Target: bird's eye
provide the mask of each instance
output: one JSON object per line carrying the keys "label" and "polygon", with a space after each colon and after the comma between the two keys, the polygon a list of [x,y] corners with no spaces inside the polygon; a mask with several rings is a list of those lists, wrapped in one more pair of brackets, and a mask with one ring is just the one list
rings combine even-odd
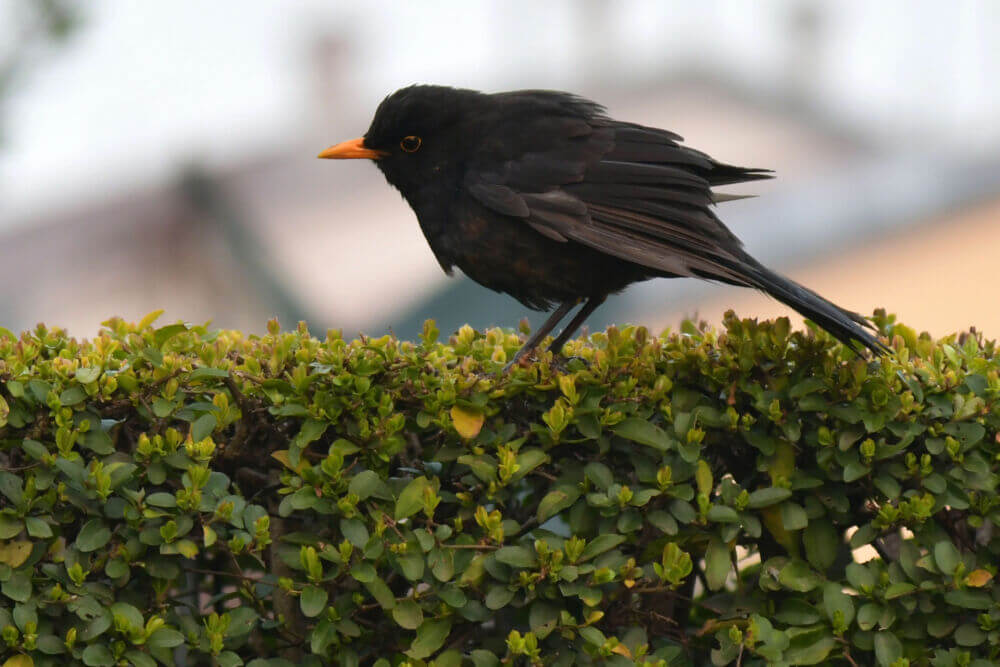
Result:
{"label": "bird's eye", "polygon": [[400,146],[403,151],[411,153],[415,152],[420,148],[422,141],[420,137],[412,135],[403,138],[400,143]]}

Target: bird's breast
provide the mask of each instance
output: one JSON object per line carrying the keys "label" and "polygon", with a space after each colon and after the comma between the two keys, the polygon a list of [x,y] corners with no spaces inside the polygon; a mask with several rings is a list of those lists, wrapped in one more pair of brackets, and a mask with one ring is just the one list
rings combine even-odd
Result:
{"label": "bird's breast", "polygon": [[469,277],[485,287],[512,295],[530,308],[544,309],[557,302],[603,295],[620,290],[627,284],[645,278],[648,272],[611,256],[573,242],[559,242],[542,235],[521,219],[495,213],[467,199],[457,201],[443,216],[425,216],[418,213],[422,230],[442,267],[456,266]]}

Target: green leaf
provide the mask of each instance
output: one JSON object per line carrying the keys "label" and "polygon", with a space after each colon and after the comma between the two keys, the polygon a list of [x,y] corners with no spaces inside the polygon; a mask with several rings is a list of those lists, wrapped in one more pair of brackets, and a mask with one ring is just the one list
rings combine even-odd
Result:
{"label": "green leaf", "polygon": [[614,476],[610,469],[604,464],[597,462],[591,462],[585,466],[584,470],[585,476],[600,489],[605,491],[614,481]]}
{"label": "green leaf", "polygon": [[13,516],[5,514],[0,514],[0,540],[4,540],[12,538],[21,533],[24,528],[24,523],[19,519]]}
{"label": "green leaf", "polygon": [[173,493],[163,492],[157,492],[149,495],[146,499],[147,504],[155,507],[168,508],[173,508],[177,506],[176,498]]}
{"label": "green leaf", "polygon": [[475,476],[484,482],[491,483],[497,481],[497,460],[491,456],[483,455],[474,456],[472,455],[463,455],[457,459],[459,463],[469,466]]}
{"label": "green leaf", "polygon": [[151,634],[146,644],[152,648],[173,648],[184,643],[184,637],[181,633],[174,629],[169,627],[161,627]]}
{"label": "green leaf", "polygon": [[88,384],[95,381],[100,377],[102,370],[100,366],[79,367],[74,374],[75,379],[82,384]]}
{"label": "green leaf", "polygon": [[806,562],[798,559],[792,559],[783,567],[779,573],[778,580],[782,585],[790,589],[801,592],[807,592],[819,586],[822,582],[822,578],[815,573]]}
{"label": "green leaf", "polygon": [[824,388],[827,384],[823,379],[816,377],[809,377],[790,387],[788,394],[790,398],[797,399],[806,395]]}
{"label": "green leaf", "polygon": [[824,663],[831,650],[837,646],[837,641],[833,636],[826,634],[817,637],[815,632],[793,643],[784,652],[782,658],[790,665],[813,665]]}
{"label": "green leaf", "polygon": [[348,492],[356,494],[360,500],[365,500],[373,496],[385,500],[392,499],[385,482],[374,471],[366,470],[359,473],[352,478],[348,487]]}
{"label": "green leaf", "polygon": [[189,381],[198,381],[210,378],[227,378],[231,376],[228,370],[220,368],[208,367],[198,367],[191,372],[188,376]]}
{"label": "green leaf", "polygon": [[823,572],[832,566],[837,556],[839,544],[838,535],[830,520],[824,517],[811,520],[803,532],[802,537],[808,562],[819,571]]}
{"label": "green leaf", "polygon": [[697,464],[695,476],[698,492],[706,496],[710,495],[713,488],[713,474],[711,468],[707,462],[703,460],[699,460]]}
{"label": "green leaf", "polygon": [[732,565],[729,546],[717,537],[711,536],[705,554],[705,573],[706,581],[710,590],[720,590],[724,585],[732,569]]}
{"label": "green leaf", "polygon": [[36,644],[39,651],[48,655],[58,655],[66,652],[66,649],[64,640],[52,634],[46,634],[38,637]]}
{"label": "green leaf", "polygon": [[956,629],[954,635],[955,643],[960,646],[969,647],[977,646],[983,643],[987,639],[986,635],[978,626],[971,623],[965,623]]}
{"label": "green leaf", "polygon": [[952,575],[955,571],[961,561],[961,556],[958,550],[950,540],[945,538],[935,544],[933,550],[935,563],[940,571],[948,575]]}
{"label": "green leaf", "polygon": [[476,649],[471,652],[470,656],[474,667],[500,667],[501,665],[500,659],[494,654],[484,649]]}
{"label": "green leaf", "polygon": [[374,580],[377,575],[376,571],[373,565],[366,561],[358,563],[351,568],[350,573],[355,580],[361,583],[368,583]]}
{"label": "green leaf", "polygon": [[329,646],[337,639],[338,635],[337,629],[328,617],[317,622],[316,626],[310,634],[309,641],[310,650],[315,654],[320,655],[324,654]]}
{"label": "green leaf", "polygon": [[17,627],[22,630],[27,630],[29,624],[35,624],[37,627],[38,619],[37,612],[34,605],[15,605],[13,613],[13,619]]}
{"label": "green leaf", "polygon": [[967,609],[986,610],[991,608],[993,604],[990,595],[983,591],[962,589],[957,589],[944,592],[944,598],[947,603]]}
{"label": "green leaf", "polygon": [[539,524],[543,523],[563,510],[569,507],[579,499],[581,492],[578,488],[563,486],[547,493],[540,502],[537,511],[537,517]]}
{"label": "green leaf", "polygon": [[328,592],[324,589],[314,585],[307,585],[303,590],[300,597],[300,607],[302,612],[305,616],[310,618],[318,616],[326,607],[328,598]]}
{"label": "green leaf", "polygon": [[942,638],[952,634],[957,624],[959,619],[955,616],[944,614],[934,614],[928,618],[927,625],[927,630],[928,634],[935,638]]}
{"label": "green leaf", "polygon": [[747,507],[750,509],[758,509],[776,504],[783,501],[792,496],[791,490],[781,487],[767,487],[750,492]]}
{"label": "green leaf", "polygon": [[602,534],[587,543],[577,562],[578,564],[583,563],[599,555],[616,547],[626,540],[625,536],[617,534]]}
{"label": "green leaf", "polygon": [[453,552],[448,549],[434,549],[428,555],[428,563],[435,578],[443,582],[450,581],[454,575],[454,559]]}
{"label": "green leaf", "polygon": [[364,523],[360,520],[356,518],[340,520],[340,530],[342,535],[355,547],[362,548],[366,545],[369,539],[369,533]]}
{"label": "green leaf", "polygon": [[580,636],[588,643],[594,646],[602,646],[606,640],[605,635],[597,628],[593,626],[587,626],[579,629]]}
{"label": "green leaf", "polygon": [[179,323],[167,325],[154,331],[154,343],[157,348],[162,350],[164,344],[171,338],[189,329],[185,324]]}
{"label": "green leaf", "polygon": [[886,589],[884,595],[886,600],[890,600],[905,596],[916,590],[917,587],[913,584],[908,582],[897,582],[889,585]]}
{"label": "green leaf", "polygon": [[395,596],[386,584],[381,578],[377,576],[370,581],[362,583],[368,590],[383,609],[388,610],[392,610],[395,605]]}
{"label": "green leaf", "polygon": [[21,478],[14,474],[3,470],[0,474],[0,493],[9,498],[12,503],[19,506],[22,502],[23,498],[23,486]]}
{"label": "green leaf", "polygon": [[93,644],[86,647],[83,652],[81,657],[84,664],[90,667],[112,667],[115,663],[114,657],[108,648],[102,644]]}
{"label": "green leaf", "polygon": [[82,402],[87,398],[87,394],[83,388],[79,386],[72,386],[65,390],[60,394],[59,401],[62,405],[67,407],[77,405]]}
{"label": "green leaf", "polygon": [[712,505],[706,513],[706,519],[711,522],[718,523],[734,523],[739,521],[739,515],[736,510],[731,507],[723,505]]}
{"label": "green leaf", "polygon": [[178,406],[173,402],[160,397],[152,399],[152,408],[154,415],[158,418],[165,418],[173,413]]}
{"label": "green leaf", "polygon": [[560,608],[554,604],[541,600],[537,600],[532,604],[529,616],[529,626],[531,630],[539,639],[543,639],[551,633],[558,623],[560,614]]}
{"label": "green leaf", "polygon": [[31,576],[29,572],[19,571],[11,574],[9,578],[0,585],[0,592],[8,598],[17,602],[26,602],[31,598],[32,588]]}
{"label": "green leaf", "polygon": [[297,466],[302,451],[311,443],[319,439],[325,432],[329,425],[329,422],[322,422],[312,418],[309,418],[304,421],[302,426],[290,445],[289,450],[289,460],[292,466]]}
{"label": "green leaf", "polygon": [[504,546],[495,552],[495,558],[500,562],[516,568],[532,568],[538,565],[534,550],[523,546]]}
{"label": "green leaf", "polygon": [[839,612],[843,615],[843,621],[845,625],[850,625],[854,618],[855,614],[854,606],[852,598],[843,592],[841,584],[832,582],[825,585],[823,591],[823,605],[828,618],[832,621],[836,613]]}
{"label": "green leaf", "polygon": [[392,610],[392,617],[399,626],[409,630],[414,630],[421,626],[424,620],[423,611],[419,604],[410,598],[397,603]]}
{"label": "green leaf", "polygon": [[418,629],[416,638],[409,649],[405,653],[410,657],[416,659],[425,659],[441,648],[450,633],[451,627],[451,618],[439,620],[429,619],[424,621]]}
{"label": "green leaf", "polygon": [[485,605],[488,609],[495,610],[499,609],[507,605],[513,598],[515,593],[504,586],[495,585],[490,588],[484,601]]}
{"label": "green leaf", "polygon": [[678,527],[676,520],[668,513],[662,510],[654,510],[645,517],[647,521],[666,535],[677,535]]}
{"label": "green leaf", "polygon": [[670,511],[675,518],[682,523],[687,524],[691,523],[697,518],[697,514],[692,505],[679,499],[675,499],[669,504]]}
{"label": "green leaf", "polygon": [[856,461],[852,461],[845,466],[843,470],[843,481],[849,483],[854,482],[868,475],[870,471],[869,466]]}
{"label": "green leaf", "polygon": [[778,611],[774,616],[775,620],[795,626],[804,626],[816,624],[824,617],[814,606],[798,598],[792,597],[782,602]]}
{"label": "green leaf", "polygon": [[253,629],[259,619],[257,612],[246,606],[240,606],[228,612],[230,620],[229,625],[225,632],[225,637],[241,637],[250,633]]}
{"label": "green leaf", "polygon": [[780,506],[782,524],[786,531],[799,530],[805,528],[808,523],[808,516],[805,511],[800,505],[790,502],[785,502]]}
{"label": "green leaf", "polygon": [[874,639],[874,646],[877,663],[881,667],[889,667],[903,655],[903,650],[902,645],[898,638],[890,631],[883,630],[876,633]]}
{"label": "green leaf", "polygon": [[83,552],[91,552],[97,550],[107,544],[111,537],[111,532],[101,519],[92,519],[83,526],[78,535],[75,542],[76,548]]}
{"label": "green leaf", "polygon": [[518,466],[518,470],[512,475],[511,480],[516,481],[521,479],[540,466],[550,460],[550,456],[540,449],[523,449],[518,452],[516,462]]}
{"label": "green leaf", "polygon": [[425,567],[425,560],[421,555],[415,554],[406,554],[396,557],[405,578],[410,581],[417,581],[421,579],[423,575]]}
{"label": "green leaf", "polygon": [[432,487],[431,481],[425,477],[417,477],[410,481],[400,494],[395,506],[394,518],[398,521],[413,515],[420,511],[423,507],[424,490]]}
{"label": "green leaf", "polygon": [[191,425],[191,437],[194,442],[199,442],[212,435],[217,425],[217,420],[215,415],[210,413],[206,413],[197,418]]}
{"label": "green leaf", "polygon": [[643,419],[630,416],[615,426],[614,431],[616,435],[663,452],[668,451],[671,446],[672,440],[663,429]]}
{"label": "green leaf", "polygon": [[142,614],[137,608],[130,604],[123,602],[117,602],[112,605],[110,610],[112,614],[116,619],[124,619],[130,628],[139,629],[144,627],[144,620]]}
{"label": "green leaf", "polygon": [[[78,638],[84,641],[89,641],[100,636],[111,627],[113,621],[112,616],[109,611],[105,608],[98,607],[97,611],[93,615],[87,614],[91,618],[80,632]],[[86,600],[95,605],[99,604],[92,598]],[[79,610],[76,614],[83,616]]]}
{"label": "green leaf", "polygon": [[858,626],[863,630],[869,630],[877,624],[883,613],[883,609],[878,603],[866,603],[858,611],[857,616]]}

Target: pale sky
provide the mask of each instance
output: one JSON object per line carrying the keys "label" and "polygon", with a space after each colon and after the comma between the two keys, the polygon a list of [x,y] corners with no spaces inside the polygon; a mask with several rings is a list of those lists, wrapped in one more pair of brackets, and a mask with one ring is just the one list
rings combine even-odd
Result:
{"label": "pale sky", "polygon": [[[0,147],[0,229],[83,199],[93,200],[173,176],[179,164],[195,158],[218,164],[298,144],[311,131],[312,84],[308,53],[317,36],[332,34],[351,40],[343,103],[355,114],[371,109],[388,91],[413,82],[449,83],[491,90],[522,87],[568,88],[586,93],[599,78],[623,84],[694,65],[719,69],[764,90],[778,90],[794,78],[819,106],[892,144],[936,143],[962,150],[994,151],[1000,140],[1000,15],[1000,3],[972,0],[942,3],[931,0],[826,0],[808,4],[797,0],[741,0],[589,2],[512,0],[491,2],[331,2],[319,0],[250,3],[243,0],[144,2],[97,0],[85,4],[84,26],[65,47],[51,55],[8,100],[5,123],[7,143]],[[819,39],[801,49],[788,36],[790,8],[814,3],[825,18]]]}

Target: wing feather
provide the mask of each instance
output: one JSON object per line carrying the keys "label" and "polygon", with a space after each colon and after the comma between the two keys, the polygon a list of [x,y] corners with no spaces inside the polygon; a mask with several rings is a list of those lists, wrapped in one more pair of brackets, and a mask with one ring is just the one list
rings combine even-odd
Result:
{"label": "wing feather", "polygon": [[630,262],[675,275],[699,276],[747,285],[738,265],[743,254],[741,244],[711,210],[717,199],[711,185],[767,178],[766,172],[720,164],[707,155],[678,144],[680,137],[667,131],[614,121],[597,113],[587,119],[555,113],[528,126],[511,127],[519,139],[506,142],[503,160],[496,155],[484,155],[483,164],[492,167],[480,169],[473,163],[467,167],[465,188],[486,209],[522,220],[539,233],[559,243],[576,242]]}

